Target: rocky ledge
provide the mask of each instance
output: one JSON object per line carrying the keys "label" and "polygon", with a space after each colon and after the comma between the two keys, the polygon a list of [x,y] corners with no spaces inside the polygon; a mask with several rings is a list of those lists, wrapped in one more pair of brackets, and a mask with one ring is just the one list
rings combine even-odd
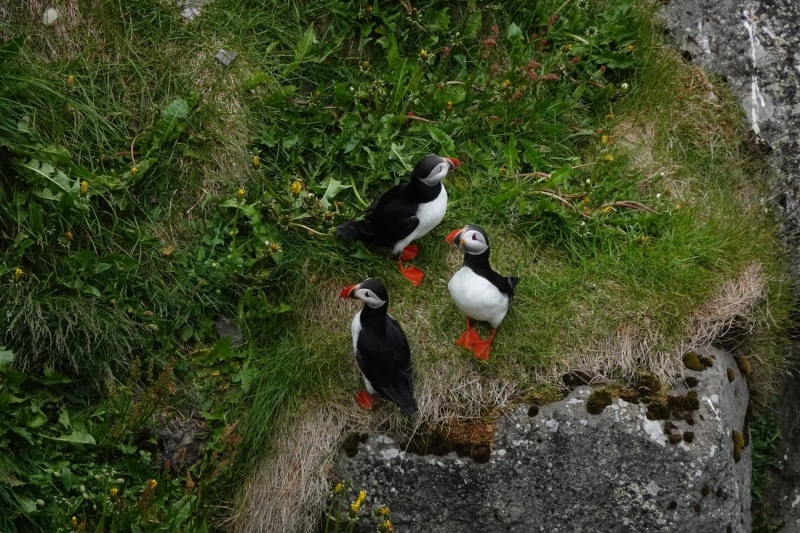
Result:
{"label": "rocky ledge", "polygon": [[[559,402],[539,407],[523,405],[496,420],[496,430],[486,446],[459,447],[449,452],[440,443],[431,454],[420,454],[418,442],[410,444],[393,435],[374,435],[354,441],[339,454],[335,476],[353,481],[353,488],[366,490],[370,507],[390,506],[395,532],[480,532],[664,532],[723,533],[750,531],[750,452],[746,418],[749,397],[747,384],[731,354],[710,348],[687,360],[687,365],[702,370],[687,370],[670,391],[648,391],[646,380],[633,395],[621,389],[580,386]],[[368,518],[359,522],[355,531],[374,531],[375,525]]]}

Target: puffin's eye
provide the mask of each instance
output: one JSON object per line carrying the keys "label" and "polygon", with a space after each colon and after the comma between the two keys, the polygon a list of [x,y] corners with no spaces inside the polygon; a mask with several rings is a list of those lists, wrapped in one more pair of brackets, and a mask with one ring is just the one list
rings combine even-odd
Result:
{"label": "puffin's eye", "polygon": [[371,295],[369,291],[367,291],[365,295],[367,296],[365,297],[371,297]]}
{"label": "puffin's eye", "polygon": [[477,240],[477,238],[476,234],[473,234],[472,236],[472,240]]}

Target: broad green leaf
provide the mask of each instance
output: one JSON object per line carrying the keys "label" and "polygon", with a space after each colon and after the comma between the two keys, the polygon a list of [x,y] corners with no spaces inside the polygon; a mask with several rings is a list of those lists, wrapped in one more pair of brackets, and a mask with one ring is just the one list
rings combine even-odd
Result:
{"label": "broad green leaf", "polygon": [[47,159],[54,162],[65,165],[69,164],[72,159],[68,150],[62,147],[58,147],[51,145],[49,146],[37,149],[36,153],[40,158]]}
{"label": "broad green leaf", "polygon": [[42,426],[47,420],[47,416],[40,412],[34,417],[28,421],[27,426],[30,428],[37,428]]}
{"label": "broad green leaf", "polygon": [[482,24],[482,15],[480,10],[475,10],[469,17],[465,25],[464,30],[464,37],[469,39],[474,38],[477,34]]}
{"label": "broad green leaf", "polygon": [[432,138],[439,143],[445,154],[449,156],[454,156],[456,152],[455,143],[449,135],[440,129],[433,126],[428,126],[428,130],[431,137]]}
{"label": "broad green leaf", "polygon": [[34,499],[16,494],[13,494],[19,505],[21,511],[26,514],[35,512],[37,509],[36,503]]}
{"label": "broad green leaf", "polygon": [[295,48],[295,60],[283,70],[282,75],[286,76],[297,68],[308,55],[312,47],[317,41],[313,27],[314,26],[310,26],[298,42]]}
{"label": "broad green leaf", "polygon": [[246,92],[267,81],[273,77],[271,75],[264,72],[259,72],[254,74],[244,81],[241,88],[242,92]]}
{"label": "broad green leaf", "polygon": [[14,370],[10,368],[0,368],[0,375],[7,386],[8,385],[12,386],[12,390],[17,388],[24,382],[27,377],[24,373]]}
{"label": "broad green leaf", "polygon": [[58,437],[44,437],[46,438],[57,441],[73,443],[78,444],[86,444],[95,445],[96,442],[93,436],[87,432],[73,429],[73,432],[69,435]]}
{"label": "broad green leaf", "polygon": [[32,445],[34,444],[32,437],[30,433],[27,429],[17,426],[10,428],[13,432],[24,439]]}
{"label": "broad green leaf", "polygon": [[519,26],[512,22],[508,28],[506,37],[515,47],[522,46],[523,33]]}
{"label": "broad green leaf", "polygon": [[67,491],[71,490],[74,480],[74,475],[68,467],[62,467],[60,471],[62,483]]}
{"label": "broad green leaf", "polygon": [[57,371],[50,367],[44,367],[44,376],[40,378],[33,377],[33,380],[41,384],[46,385],[61,384],[70,383],[71,379],[65,375]]}
{"label": "broad green leaf", "polygon": [[329,181],[327,188],[321,200],[321,202],[325,208],[329,207],[331,205],[331,201],[341,190],[346,189],[352,187],[349,185],[344,185],[339,181],[332,178]]}
{"label": "broad green leaf", "polygon": [[65,429],[69,429],[71,426],[70,418],[67,408],[63,406],[59,413],[58,422],[63,425]]}
{"label": "broad green leaf", "polygon": [[518,166],[518,155],[516,138],[513,133],[509,136],[509,140],[504,150],[504,156],[507,175],[513,174],[516,170]]}
{"label": "broad green leaf", "polygon": [[575,102],[577,102],[581,97],[585,91],[586,87],[586,83],[582,81],[578,86],[573,93],[571,97],[571,99]]}
{"label": "broad green leaf", "polygon": [[162,111],[161,116],[153,128],[153,135],[151,143],[151,150],[155,150],[159,148],[164,144],[175,139],[182,130],[178,131],[181,123],[187,119],[189,111],[189,105],[184,99],[177,99],[165,107]]}
{"label": "broad green leaf", "polygon": [[15,357],[12,351],[3,349],[6,347],[0,347],[0,367],[11,365],[13,362]]}
{"label": "broad green leaf", "polygon": [[286,99],[292,96],[296,93],[296,87],[292,85],[282,87],[277,90],[270,95],[265,97],[262,102],[265,105],[269,105],[271,106],[279,103],[283,103]]}

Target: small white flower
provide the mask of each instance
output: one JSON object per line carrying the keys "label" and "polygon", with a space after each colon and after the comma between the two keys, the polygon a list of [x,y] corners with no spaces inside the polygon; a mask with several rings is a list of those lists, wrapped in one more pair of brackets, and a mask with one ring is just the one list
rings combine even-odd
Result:
{"label": "small white flower", "polygon": [[586,221],[581,221],[580,226],[582,227],[586,225],[585,222]]}
{"label": "small white flower", "polygon": [[86,491],[85,486],[83,485],[80,486],[80,491],[83,493],[87,492]]}
{"label": "small white flower", "polygon": [[587,185],[591,183],[591,180],[590,179],[586,179],[585,182]]}
{"label": "small white flower", "polygon": [[117,484],[123,484],[125,483],[125,479],[121,478],[118,478],[116,481]]}
{"label": "small white flower", "polygon": [[353,88],[352,85],[349,89],[352,93],[354,90],[354,86]]}
{"label": "small white flower", "polygon": [[657,199],[661,197],[661,195],[659,192],[656,196]]}
{"label": "small white flower", "polygon": [[84,492],[82,495],[85,500],[88,500],[90,497],[88,493]]}

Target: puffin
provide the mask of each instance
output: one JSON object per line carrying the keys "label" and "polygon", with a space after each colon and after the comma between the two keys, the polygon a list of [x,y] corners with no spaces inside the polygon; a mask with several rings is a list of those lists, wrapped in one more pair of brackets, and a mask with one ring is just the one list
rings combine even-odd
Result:
{"label": "puffin", "polygon": [[[473,225],[468,225],[450,233],[444,240],[464,251],[463,265],[453,276],[448,284],[448,289],[457,307],[466,317],[466,331],[457,339],[456,344],[467,349],[472,349],[476,358],[482,360],[488,360],[493,339],[509,308],[515,288],[520,281],[518,277],[501,275],[494,271],[489,263],[490,247],[488,237],[484,229]],[[481,339],[477,331],[472,328],[471,320],[488,321],[492,328],[490,336],[486,339]]]}
{"label": "puffin", "polygon": [[397,405],[401,412],[410,417],[414,415],[418,410],[413,391],[412,368],[409,344],[406,336],[399,324],[387,311],[389,299],[388,292],[381,281],[369,278],[356,285],[351,285],[341,291],[340,298],[358,299],[364,302],[364,306],[355,316],[351,324],[351,331],[356,361],[363,376],[366,390],[362,390],[356,393],[355,398],[358,404],[365,409],[373,409],[376,403],[372,396],[377,392]]}
{"label": "puffin", "polygon": [[[393,256],[398,259],[398,267],[403,276],[415,286],[422,284],[424,272],[413,265],[403,266],[403,261],[409,261],[417,257],[419,251],[417,245],[411,245],[412,241],[428,233],[440,223],[445,215],[447,206],[447,193],[441,182],[448,173],[461,165],[459,160],[430,154],[419,161],[415,166],[408,182],[401,183],[393,187],[380,196],[352,220],[338,226],[337,231],[339,235],[381,247],[390,248]],[[355,220],[365,213],[368,213],[362,220]]]}

